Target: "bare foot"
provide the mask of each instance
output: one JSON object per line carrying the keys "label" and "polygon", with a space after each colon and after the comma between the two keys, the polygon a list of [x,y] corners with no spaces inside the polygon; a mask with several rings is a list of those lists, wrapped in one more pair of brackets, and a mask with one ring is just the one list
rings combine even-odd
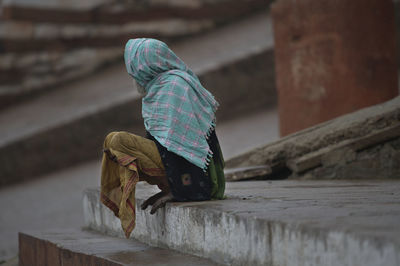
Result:
{"label": "bare foot", "polygon": [[154,203],[150,212],[150,214],[154,214],[158,209],[163,207],[165,206],[167,202],[169,202],[173,200],[173,196],[171,192],[169,192],[169,193],[165,195],[160,198]]}
{"label": "bare foot", "polygon": [[166,195],[166,193],[162,191],[152,196],[143,202],[141,206],[141,209],[144,210],[150,205],[152,205],[160,198],[165,195]]}
{"label": "bare foot", "polygon": [[141,209],[144,210],[150,205],[152,205],[152,209],[151,209],[150,213],[153,214],[160,208],[164,207],[167,202],[172,201],[173,197],[171,192],[167,193],[162,191],[154,195],[149,198],[141,205]]}

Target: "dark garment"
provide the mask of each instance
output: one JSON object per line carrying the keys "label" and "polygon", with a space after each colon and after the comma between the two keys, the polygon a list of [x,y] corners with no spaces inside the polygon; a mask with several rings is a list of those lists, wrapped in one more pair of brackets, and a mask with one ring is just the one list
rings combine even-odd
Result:
{"label": "dark garment", "polygon": [[[147,137],[155,142],[163,162],[170,187],[172,193],[175,201],[193,201],[210,200],[212,195],[212,183],[209,172],[209,168],[205,173],[202,169],[191,163],[182,157],[174,153],[169,151],[163,146],[153,137],[147,132]],[[212,131],[207,141],[213,154],[212,160],[215,162],[224,162],[220,151],[218,139],[214,131]]]}

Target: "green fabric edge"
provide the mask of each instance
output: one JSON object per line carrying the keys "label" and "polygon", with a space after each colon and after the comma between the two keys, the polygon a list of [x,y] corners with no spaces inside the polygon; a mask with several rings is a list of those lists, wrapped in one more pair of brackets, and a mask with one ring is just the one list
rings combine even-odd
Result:
{"label": "green fabric edge", "polygon": [[[208,167],[208,173],[212,183],[211,198],[214,200],[220,200],[225,198],[224,194],[225,190],[225,183],[224,168],[225,164],[220,146],[217,143],[217,151],[219,154],[219,156],[214,156],[210,160]],[[220,158],[220,160],[214,160],[214,157]]]}

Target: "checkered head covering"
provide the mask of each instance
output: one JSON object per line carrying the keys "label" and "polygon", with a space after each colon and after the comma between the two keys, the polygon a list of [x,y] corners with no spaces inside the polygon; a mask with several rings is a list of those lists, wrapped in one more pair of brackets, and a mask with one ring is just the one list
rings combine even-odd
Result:
{"label": "checkered head covering", "polygon": [[198,78],[174,52],[163,42],[153,39],[131,39],[126,44],[124,57],[127,71],[139,84],[145,88],[146,93],[142,100],[142,113],[146,130],[162,145],[170,151],[179,155],[205,171],[212,153],[207,142],[207,137],[215,126],[215,115],[218,105],[212,94],[203,87]]}

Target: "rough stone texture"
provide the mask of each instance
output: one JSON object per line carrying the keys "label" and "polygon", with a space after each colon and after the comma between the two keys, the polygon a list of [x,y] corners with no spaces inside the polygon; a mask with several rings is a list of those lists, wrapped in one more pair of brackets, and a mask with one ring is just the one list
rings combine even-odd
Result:
{"label": "rough stone texture", "polygon": [[276,2],[271,9],[274,25],[277,85],[279,96],[280,127],[282,135],[286,135],[313,125],[362,108],[386,101],[398,95],[398,79],[396,55],[396,43],[394,5],[392,0],[349,1],[343,0],[326,0],[318,1],[310,0],[300,1],[282,0]]}
{"label": "rough stone texture", "polygon": [[205,265],[217,265],[209,260],[179,253],[164,249],[150,247],[137,241],[132,241],[105,236],[94,232],[74,229],[61,229],[59,230],[38,231],[19,233],[19,265],[24,266],[42,266],[46,265],[53,266],[69,265],[74,266],[106,266],[129,265],[194,265],[198,266]]}
{"label": "rough stone texture", "polygon": [[[0,186],[30,178],[90,159],[98,158],[104,138],[110,131],[126,130],[139,134],[143,133],[143,122],[141,116],[141,99],[132,87],[132,83],[123,63],[80,83],[76,83],[33,100],[26,104],[0,112],[0,150],[8,151],[0,154]],[[263,14],[235,24],[227,26],[204,36],[195,37],[171,47],[199,76],[205,86],[214,94],[221,105],[217,114],[219,121],[230,119],[262,107],[272,106],[276,101],[271,48],[273,43],[268,30],[269,18]],[[238,37],[243,36],[238,41],[224,43]],[[19,160],[21,154],[24,154],[24,160]]]}
{"label": "rough stone texture", "polygon": [[[267,165],[271,167],[270,176],[316,178],[400,178],[399,150],[398,141],[400,134],[400,96],[385,103],[363,109],[290,135],[270,144],[260,147],[231,159],[226,164],[227,168],[244,167],[258,165]],[[267,174],[266,178],[271,178]]]}
{"label": "rough stone texture", "polygon": [[[373,178],[395,178],[400,179],[400,137],[395,139],[380,145],[373,146],[361,151],[357,152],[351,149],[344,148],[325,154],[320,165],[317,167],[310,170],[305,173],[297,174],[297,176],[304,179],[308,178],[329,179],[341,179],[351,177],[352,179]],[[400,126],[397,130],[400,132]]]}
{"label": "rough stone texture", "polygon": [[[398,221],[400,217],[399,181],[337,181],[333,182],[321,181],[254,181],[227,183],[227,199],[220,201],[176,203],[170,203],[154,215],[150,215],[148,210],[142,211],[138,208],[142,201],[157,191],[150,186],[140,184],[136,191],[137,199],[137,224],[132,237],[151,245],[179,250],[186,253],[195,254],[228,265],[361,265],[398,265],[400,261],[400,230]],[[86,191],[84,198],[85,221],[89,227],[106,233],[123,237],[118,219],[105,207],[99,202],[99,189],[91,189]]]}

